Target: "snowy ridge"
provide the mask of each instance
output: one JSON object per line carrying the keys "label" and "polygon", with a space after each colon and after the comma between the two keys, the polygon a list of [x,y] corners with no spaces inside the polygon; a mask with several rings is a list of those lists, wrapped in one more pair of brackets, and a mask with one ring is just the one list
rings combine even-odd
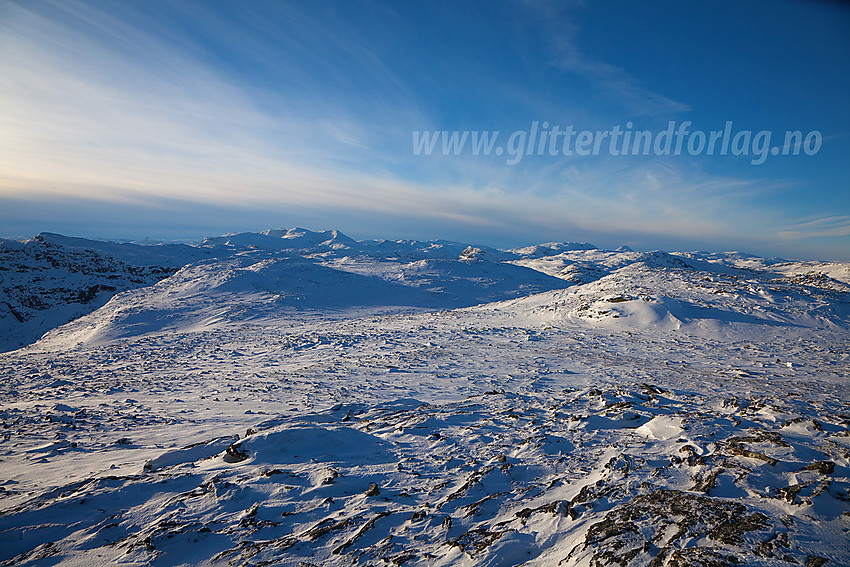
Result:
{"label": "snowy ridge", "polygon": [[120,294],[99,310],[47,333],[36,347],[50,349],[64,349],[73,345],[88,344],[164,331],[189,331],[248,321],[262,321],[269,324],[298,319],[308,312],[317,317],[345,317],[354,313],[443,309],[465,306],[567,286],[560,280],[524,267],[492,262],[478,263],[467,259],[377,260],[360,257],[315,258],[274,254],[258,250],[239,253],[224,259],[209,260],[188,265],[170,278],[154,286]]}
{"label": "snowy ridge", "polygon": [[24,245],[39,243],[67,251],[96,253],[106,257],[110,257],[133,266],[163,266],[171,268],[178,268],[188,263],[208,256],[209,252],[192,245],[167,243],[145,244],[91,240],[83,238],[71,237],[46,232],[38,234]]}
{"label": "snowy ridge", "polygon": [[[69,239],[46,233],[22,243],[8,240],[0,240],[0,352],[20,347],[33,342],[48,330],[84,315],[105,304],[115,293],[149,285],[169,276],[176,271],[173,252],[163,256],[130,254],[127,262],[92,248],[84,248],[79,243],[84,239]],[[115,251],[110,243],[104,248]]]}
{"label": "snowy ridge", "polygon": [[729,333],[737,329],[740,333],[766,335],[782,327],[808,327],[847,331],[850,327],[850,299],[845,291],[835,291],[845,285],[840,282],[816,277],[799,280],[772,273],[758,275],[753,273],[734,274],[677,268],[653,268],[642,261],[614,271],[590,283],[563,290],[484,307],[510,313],[512,317],[529,317],[539,323],[556,324],[560,322],[621,329],[633,328],[679,330],[702,336]]}

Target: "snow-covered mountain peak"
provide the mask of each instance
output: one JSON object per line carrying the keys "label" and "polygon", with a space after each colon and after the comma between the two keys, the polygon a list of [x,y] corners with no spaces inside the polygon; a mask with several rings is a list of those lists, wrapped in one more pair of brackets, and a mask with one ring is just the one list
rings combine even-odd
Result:
{"label": "snow-covered mountain peak", "polygon": [[314,246],[333,248],[342,248],[357,244],[356,241],[335,229],[316,232],[297,227],[289,229],[271,229],[263,231],[262,234],[287,240],[294,241],[292,247],[296,247],[306,248]]}
{"label": "snow-covered mountain peak", "polygon": [[551,256],[570,251],[591,250],[597,249],[594,245],[586,243],[570,242],[551,242],[547,243],[511,249],[509,251],[521,257],[532,258],[537,258],[545,256]]}

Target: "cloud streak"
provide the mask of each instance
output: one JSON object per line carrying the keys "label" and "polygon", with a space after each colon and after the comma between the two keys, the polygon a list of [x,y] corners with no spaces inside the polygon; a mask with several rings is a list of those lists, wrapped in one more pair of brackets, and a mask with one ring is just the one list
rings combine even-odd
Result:
{"label": "cloud streak", "polygon": [[833,215],[827,217],[806,219],[792,224],[785,230],[779,231],[779,236],[785,239],[794,240],[813,238],[834,237],[850,236],[850,216],[844,215]]}
{"label": "cloud streak", "polygon": [[634,117],[659,115],[668,116],[690,110],[689,105],[652,91],[641,84],[639,80],[626,70],[589,55],[581,47],[578,38],[579,27],[574,23],[573,14],[588,7],[582,2],[553,2],[549,0],[528,0],[522,3],[537,17],[552,53],[552,64],[560,68],[583,77],[608,99],[618,104]]}

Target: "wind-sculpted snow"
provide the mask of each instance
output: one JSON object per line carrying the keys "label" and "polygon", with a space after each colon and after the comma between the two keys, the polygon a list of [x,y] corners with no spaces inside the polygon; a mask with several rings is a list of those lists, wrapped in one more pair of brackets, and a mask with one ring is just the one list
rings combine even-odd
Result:
{"label": "wind-sculpted snow", "polygon": [[[507,251],[440,241],[355,241],[339,233],[291,229],[209,239],[172,275],[116,294],[106,305],[52,331],[31,346],[0,355],[0,563],[11,565],[329,565],[728,566],[850,565],[850,314],[848,265],[761,259],[739,254],[608,251],[577,244],[550,244]],[[152,258],[131,245],[100,252],[77,240],[49,235],[53,261],[88,258],[85,282],[145,267],[121,261],[121,254]],[[35,281],[46,257],[41,255],[14,276]],[[45,288],[76,279],[68,262]],[[7,243],[13,252],[35,244]]]}
{"label": "wind-sculpted snow", "polygon": [[164,453],[135,474],[105,476],[64,486],[7,511],[0,524],[7,542],[3,559],[36,564],[72,557],[93,564],[112,562],[163,565],[198,563],[221,565],[313,564],[504,565],[780,565],[809,564],[816,557],[838,564],[847,561],[848,419],[833,402],[779,401],[753,394],[747,398],[702,396],[646,384],[628,384],[523,395],[494,390],[456,403],[433,405],[407,399],[378,405],[338,404],[327,411],[264,421],[239,436]]}

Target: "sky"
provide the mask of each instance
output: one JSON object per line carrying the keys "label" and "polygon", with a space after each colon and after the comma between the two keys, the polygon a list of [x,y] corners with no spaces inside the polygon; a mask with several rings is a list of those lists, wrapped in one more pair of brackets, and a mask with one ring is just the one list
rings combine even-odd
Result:
{"label": "sky", "polygon": [[[554,241],[578,241],[613,248],[624,244],[638,250],[737,250],[764,256],[850,261],[850,8],[839,2],[770,1],[685,3],[665,0],[644,3],[517,0],[422,2],[318,1],[2,0],[0,4],[0,237],[27,237],[43,231],[95,238],[188,240],[227,233],[299,226],[315,230],[336,228],[355,238],[444,239],[503,247]],[[654,146],[634,149],[621,137],[612,143],[614,131],[646,132]],[[441,132],[468,137],[462,151],[443,151]],[[491,151],[473,152],[470,139],[499,131]],[[785,133],[799,131],[800,145],[784,153]],[[430,156],[417,141],[434,132],[438,139]],[[708,150],[711,132],[717,133],[713,152]]]}

